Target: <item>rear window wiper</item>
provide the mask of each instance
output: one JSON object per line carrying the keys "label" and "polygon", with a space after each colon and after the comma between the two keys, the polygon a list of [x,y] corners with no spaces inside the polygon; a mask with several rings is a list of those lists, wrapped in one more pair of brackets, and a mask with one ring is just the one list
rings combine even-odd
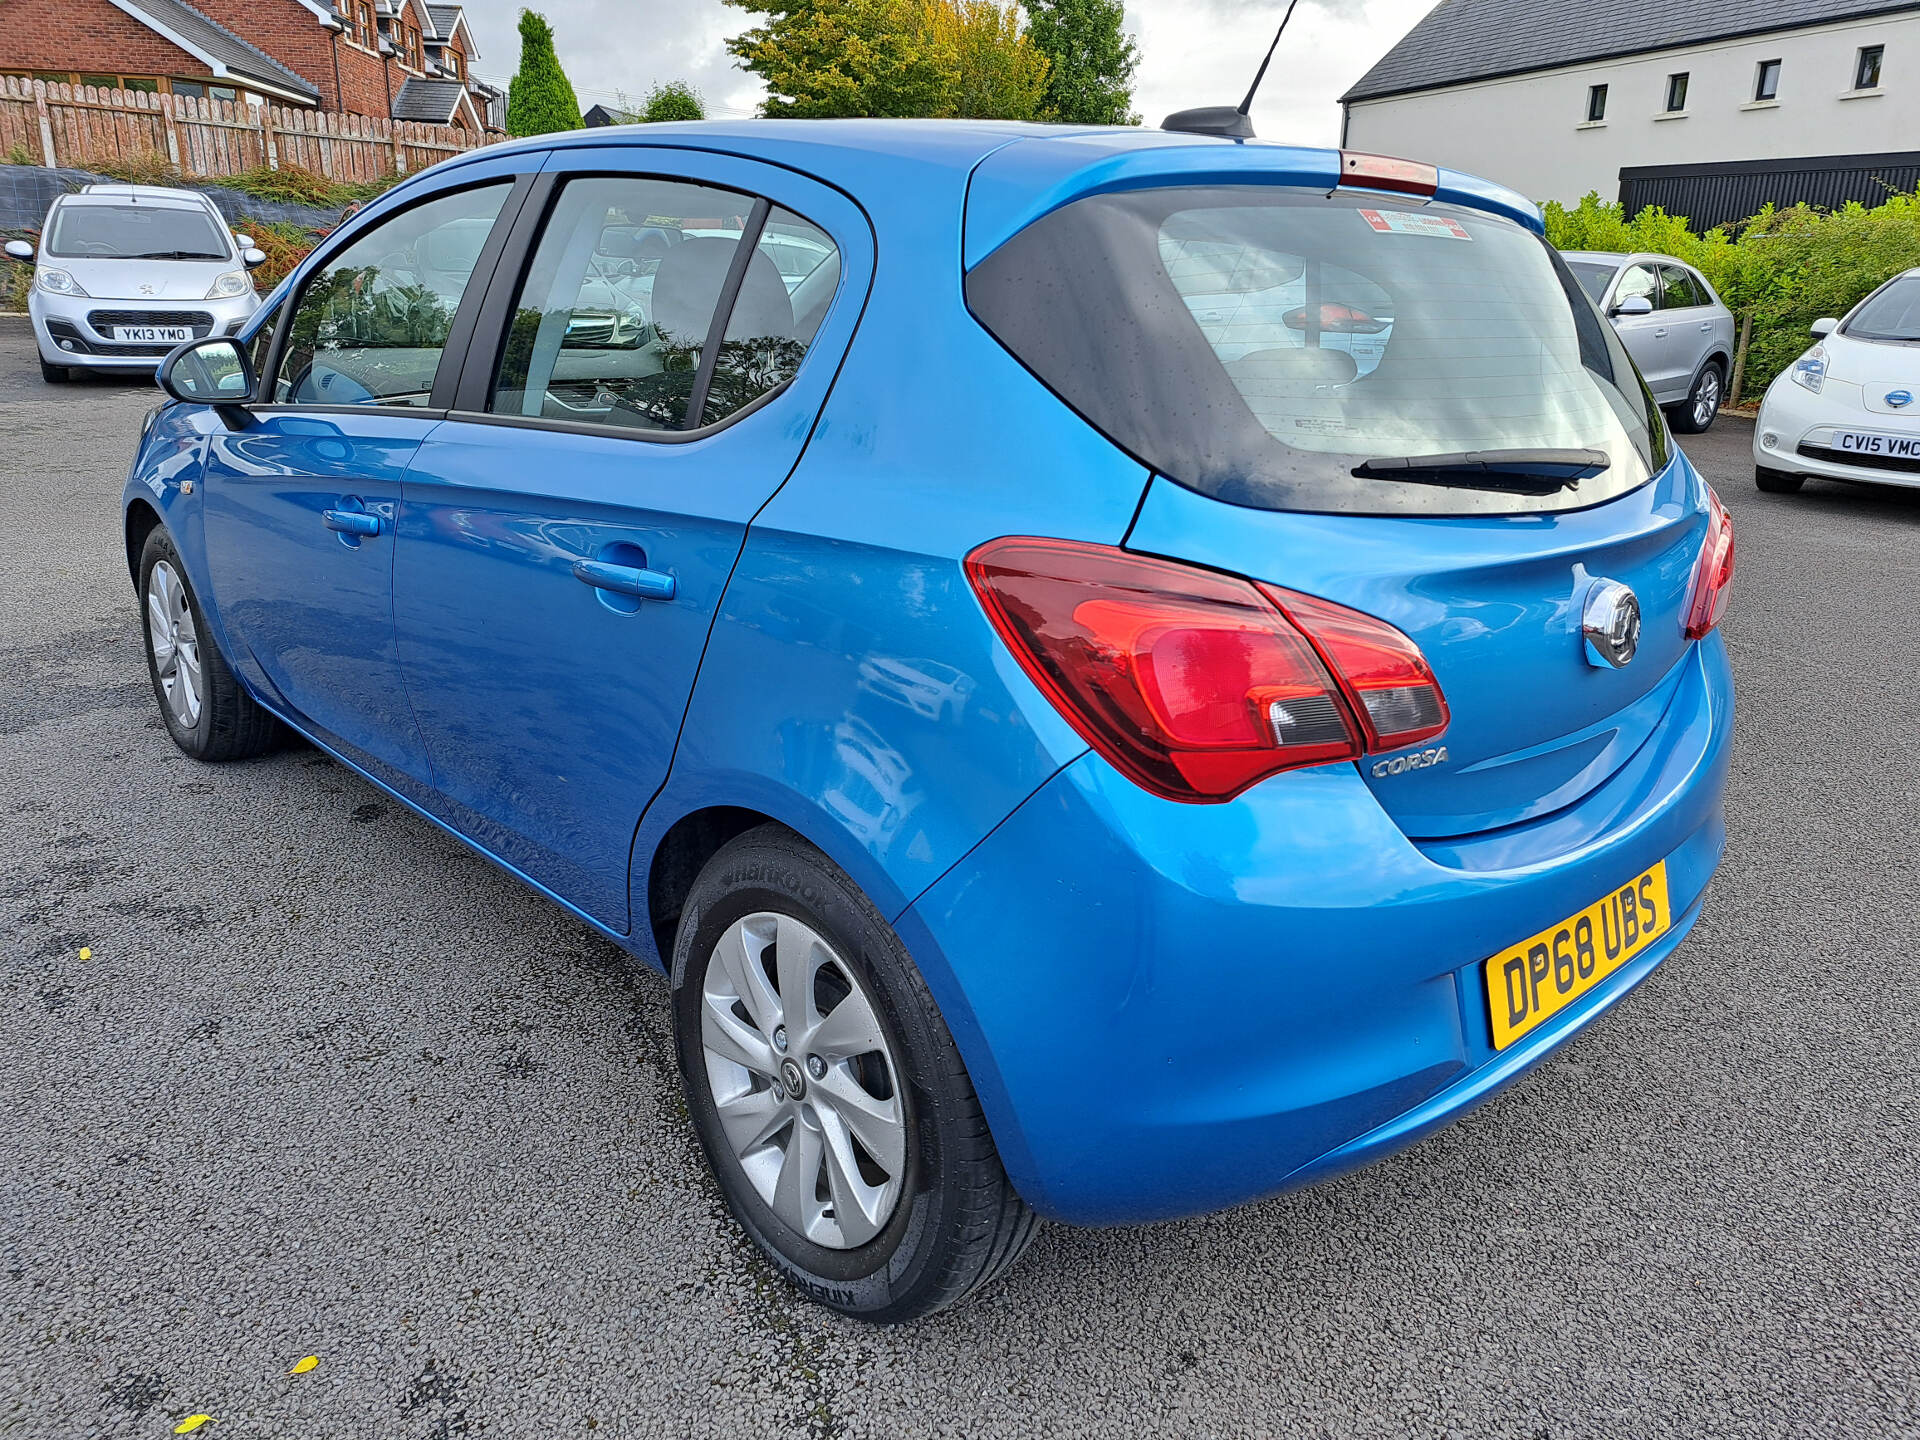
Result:
{"label": "rear window wiper", "polygon": [[1612,464],[1606,452],[1589,449],[1508,449],[1406,457],[1379,457],[1363,461],[1352,469],[1354,477],[1543,496],[1577,487],[1579,481],[1604,473]]}

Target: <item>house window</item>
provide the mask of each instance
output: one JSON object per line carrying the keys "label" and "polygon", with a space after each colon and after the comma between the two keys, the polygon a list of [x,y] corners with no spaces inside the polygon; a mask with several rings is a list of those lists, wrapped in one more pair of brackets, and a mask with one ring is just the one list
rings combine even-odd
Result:
{"label": "house window", "polygon": [[1874,89],[1880,87],[1884,45],[1875,45],[1860,48],[1857,55],[1853,89],[1860,90]]}
{"label": "house window", "polygon": [[1777,100],[1782,64],[1781,59],[1771,59],[1760,62],[1757,67],[1754,97],[1754,102],[1768,102]]}
{"label": "house window", "polygon": [[1667,81],[1665,103],[1665,110],[1669,113],[1684,112],[1686,108],[1689,83],[1689,72],[1679,72],[1669,75]]}
{"label": "house window", "polygon": [[371,0],[354,0],[350,7],[349,28],[350,38],[361,47],[377,51],[378,43],[377,21]]}
{"label": "house window", "polygon": [[1586,109],[1586,122],[1597,123],[1604,121],[1609,87],[1605,84],[1591,85],[1589,90]]}
{"label": "house window", "polygon": [[210,99],[234,104],[240,99],[239,91],[234,87],[208,83],[204,81],[175,79],[169,83],[173,94],[199,99]]}
{"label": "house window", "polygon": [[420,30],[402,20],[396,27],[398,39],[397,48],[402,66],[417,71],[422,70],[421,37]]}
{"label": "house window", "polygon": [[156,79],[149,77],[87,74],[79,77],[79,84],[102,89],[119,89],[149,93],[157,93],[160,84]]}

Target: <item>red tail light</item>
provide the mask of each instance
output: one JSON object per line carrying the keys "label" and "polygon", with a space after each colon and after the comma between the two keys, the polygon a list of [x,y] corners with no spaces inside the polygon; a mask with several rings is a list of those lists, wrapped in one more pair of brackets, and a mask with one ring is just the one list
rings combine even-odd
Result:
{"label": "red tail light", "polygon": [[1417,646],[1386,623],[1336,605],[1209,571],[1074,541],[1014,538],[989,542],[967,557],[967,574],[996,629],[1028,674],[1088,742],[1138,785],[1182,801],[1226,801],[1269,774],[1301,766],[1351,760],[1368,750],[1402,747],[1443,731],[1449,716],[1438,686]]}
{"label": "red tail light", "polygon": [[1707,535],[1696,567],[1686,629],[1687,638],[1696,639],[1706,636],[1719,624],[1727,606],[1734,570],[1734,536],[1731,518],[1716,493],[1709,486],[1710,517]]}

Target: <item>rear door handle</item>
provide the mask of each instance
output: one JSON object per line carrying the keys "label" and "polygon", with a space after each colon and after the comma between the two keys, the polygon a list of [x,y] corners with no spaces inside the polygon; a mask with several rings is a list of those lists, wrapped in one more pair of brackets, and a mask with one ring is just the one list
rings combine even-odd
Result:
{"label": "rear door handle", "polygon": [[672,575],[652,570],[582,559],[574,561],[571,569],[576,578],[597,589],[612,591],[645,600],[672,601],[676,592],[676,581]]}
{"label": "rear door handle", "polygon": [[1704,333],[1711,334],[1714,328],[1713,323],[1701,323],[1700,330]]}
{"label": "rear door handle", "polygon": [[1665,338],[1669,332],[1668,327],[1662,326],[1655,329],[1654,334],[1656,338]]}
{"label": "rear door handle", "polygon": [[363,537],[376,537],[382,532],[381,516],[364,512],[334,509],[322,511],[322,520],[330,530],[345,534]]}

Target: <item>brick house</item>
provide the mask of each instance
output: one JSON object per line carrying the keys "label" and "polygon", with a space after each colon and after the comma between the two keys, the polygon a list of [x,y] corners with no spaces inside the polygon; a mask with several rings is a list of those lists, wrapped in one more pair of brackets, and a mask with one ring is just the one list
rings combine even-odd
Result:
{"label": "brick house", "polygon": [[462,5],[430,5],[421,0],[194,0],[0,0],[0,73],[79,84],[289,106],[454,125],[478,133],[504,125],[504,95],[470,73],[476,53]]}

